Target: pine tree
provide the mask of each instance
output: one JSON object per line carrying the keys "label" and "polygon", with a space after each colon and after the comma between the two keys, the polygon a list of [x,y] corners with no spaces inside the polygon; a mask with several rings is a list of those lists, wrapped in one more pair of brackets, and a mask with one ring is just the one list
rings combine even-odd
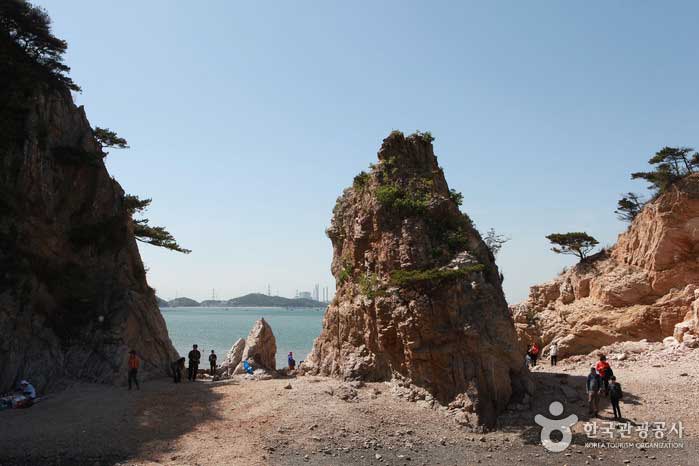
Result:
{"label": "pine tree", "polygon": [[695,171],[699,166],[699,153],[695,152],[694,149],[685,147],[665,147],[659,151],[649,160],[649,164],[654,165],[655,169],[649,172],[640,172],[632,173],[631,179],[643,179],[650,183],[649,189],[655,190],[654,196],[658,196],[667,190],[672,184]]}
{"label": "pine tree", "polygon": [[125,195],[123,200],[125,208],[133,220],[134,230],[134,234],[137,240],[146,243],[186,254],[190,254],[191,250],[183,248],[178,244],[172,234],[167,231],[164,227],[156,226],[150,226],[148,218],[137,219],[133,219],[134,214],[143,212],[151,205],[152,199],[141,199],[137,196],[131,195]]}
{"label": "pine tree", "polygon": [[628,191],[618,202],[618,205],[615,211],[619,220],[628,222],[632,222],[642,209],[645,203],[639,195]]}
{"label": "pine tree", "polygon": [[24,78],[30,77],[40,81],[58,83],[74,91],[81,91],[68,75],[70,68],[63,63],[63,56],[67,48],[67,42],[54,36],[51,31],[51,21],[46,11],[23,0],[2,0],[0,4],[0,66],[20,70]]}
{"label": "pine tree", "polygon": [[598,242],[595,238],[584,232],[570,232],[566,233],[554,233],[545,237],[554,245],[551,249],[554,253],[574,255],[580,258],[581,261],[587,258],[590,252],[594,249]]}

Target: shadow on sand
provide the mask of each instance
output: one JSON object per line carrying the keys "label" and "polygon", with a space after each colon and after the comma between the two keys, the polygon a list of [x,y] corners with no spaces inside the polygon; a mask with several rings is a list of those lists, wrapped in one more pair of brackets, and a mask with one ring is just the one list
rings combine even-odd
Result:
{"label": "shadow on sand", "polygon": [[199,381],[176,384],[166,379],[142,382],[140,390],[129,391],[124,387],[93,384],[77,383],[28,409],[0,411],[0,465],[79,465],[112,464],[136,457],[149,459],[149,452],[156,451],[166,454],[174,449],[174,440],[193,430],[201,423],[219,419],[217,403],[222,397],[213,390],[217,383]]}
{"label": "shadow on sand", "polygon": [[[508,432],[517,433],[523,440],[525,444],[541,444],[541,427],[535,422],[534,417],[539,414],[552,419],[563,419],[573,414],[577,416],[578,422],[588,422],[594,419],[603,422],[610,422],[614,420],[611,411],[611,405],[608,398],[600,395],[598,417],[590,416],[586,390],[586,376],[575,375],[563,373],[539,372],[531,372],[536,389],[531,408],[522,412],[502,415],[499,421],[499,429]],[[641,404],[641,399],[632,393],[625,392],[621,406],[622,416],[625,404]],[[560,402],[564,409],[562,414],[558,416],[552,415],[549,410],[550,404],[556,401]],[[581,445],[591,440],[585,434],[577,433],[573,435],[573,444]],[[636,425],[633,421],[623,418],[622,422],[628,422],[632,425]],[[553,436],[555,441],[561,437]]]}

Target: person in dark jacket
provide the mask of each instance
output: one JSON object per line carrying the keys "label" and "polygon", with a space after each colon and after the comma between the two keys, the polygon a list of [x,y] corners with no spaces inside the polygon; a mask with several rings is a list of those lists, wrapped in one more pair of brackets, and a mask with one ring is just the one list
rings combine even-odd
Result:
{"label": "person in dark jacket", "polygon": [[589,414],[592,416],[597,417],[599,406],[599,394],[601,386],[601,380],[599,376],[595,367],[591,367],[590,372],[587,378],[586,386],[586,390],[588,395],[589,409]]}
{"label": "person in dark jacket", "polygon": [[216,371],[217,363],[216,365],[217,359],[217,355],[216,355],[214,350],[211,350],[211,354],[209,355],[210,371],[212,377],[216,376]]}
{"label": "person in dark jacket", "polygon": [[610,401],[613,408],[614,416],[614,420],[622,420],[619,403],[623,396],[623,393],[621,388],[621,384],[616,382],[616,377],[612,376],[610,379],[609,390]]}
{"label": "person in dark jacket", "polygon": [[192,350],[188,354],[188,380],[192,381],[196,381],[196,378],[201,357],[201,354],[198,349],[198,345],[194,344]]}
{"label": "person in dark jacket", "polygon": [[174,383],[180,383],[181,381],[182,372],[185,367],[185,358],[181,356],[181,358],[173,362],[171,366],[173,373]]}

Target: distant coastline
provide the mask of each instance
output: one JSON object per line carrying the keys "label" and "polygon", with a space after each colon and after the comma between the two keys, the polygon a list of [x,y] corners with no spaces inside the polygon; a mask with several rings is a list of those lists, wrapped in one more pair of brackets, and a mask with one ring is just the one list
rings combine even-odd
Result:
{"label": "distant coastline", "polygon": [[256,293],[252,293],[247,295],[227,300],[206,300],[199,302],[193,299],[186,297],[179,297],[168,301],[156,296],[159,307],[164,308],[174,307],[181,308],[282,308],[307,308],[305,309],[325,308],[330,303],[304,298],[288,298],[277,296],[273,296]]}

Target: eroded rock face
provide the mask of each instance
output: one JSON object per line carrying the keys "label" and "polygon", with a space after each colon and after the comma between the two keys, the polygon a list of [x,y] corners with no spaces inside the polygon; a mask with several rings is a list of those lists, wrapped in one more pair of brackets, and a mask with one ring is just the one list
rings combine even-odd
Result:
{"label": "eroded rock face", "polygon": [[233,345],[227,354],[225,359],[220,368],[221,376],[231,376],[236,368],[240,364],[245,346],[245,340],[240,337]]}
{"label": "eroded rock face", "polygon": [[362,172],[338,200],[328,233],[334,248],[332,271],[338,284],[336,298],[326,311],[321,332],[301,370],[352,380],[383,381],[399,378],[427,390],[442,404],[447,404],[463,393],[469,401],[463,410],[469,413],[471,425],[494,425],[497,414],[515,397],[522,397],[529,388],[528,374],[523,368],[523,355],[518,352],[516,336],[500,284],[500,276],[492,256],[467,216],[459,211],[455,195],[450,192],[429,140],[421,135],[406,136],[394,131],[384,142],[378,154],[379,163],[367,174]]}
{"label": "eroded rock face", "polygon": [[251,358],[254,362],[254,369],[262,368],[274,371],[276,370],[276,341],[270,325],[266,322],[264,318],[259,318],[251,330],[245,342],[241,357],[234,371],[234,374],[241,374],[245,372],[242,362]]}
{"label": "eroded rock face", "polygon": [[699,278],[699,176],[692,175],[652,202],[647,204],[613,248],[571,268],[550,282],[531,287],[528,299],[523,303],[512,307],[519,336],[523,347],[535,340],[541,345],[547,345],[555,338],[559,343],[559,357],[588,353],[603,346],[622,341],[646,339],[653,341],[661,341],[675,332],[676,324],[688,319],[687,328],[692,328],[690,304],[694,301]]}
{"label": "eroded rock face", "polygon": [[688,347],[695,348],[699,347],[699,287],[694,290],[694,300],[691,305],[690,311],[686,315],[684,321],[675,325],[673,335],[678,342],[683,343]]}
{"label": "eroded rock face", "polygon": [[94,138],[83,108],[74,106],[69,91],[43,90],[27,98],[27,111],[14,114],[21,119],[19,132],[10,140],[3,140],[0,155],[0,336],[0,392],[8,389],[24,378],[31,380],[40,391],[62,377],[101,382],[126,381],[127,350],[135,349],[142,358],[141,375],[167,374],[169,364],[176,356],[152,289],[147,284],[145,271],[134,239],[132,222],[123,204],[124,191],[109,175],[100,156],[102,149]]}

